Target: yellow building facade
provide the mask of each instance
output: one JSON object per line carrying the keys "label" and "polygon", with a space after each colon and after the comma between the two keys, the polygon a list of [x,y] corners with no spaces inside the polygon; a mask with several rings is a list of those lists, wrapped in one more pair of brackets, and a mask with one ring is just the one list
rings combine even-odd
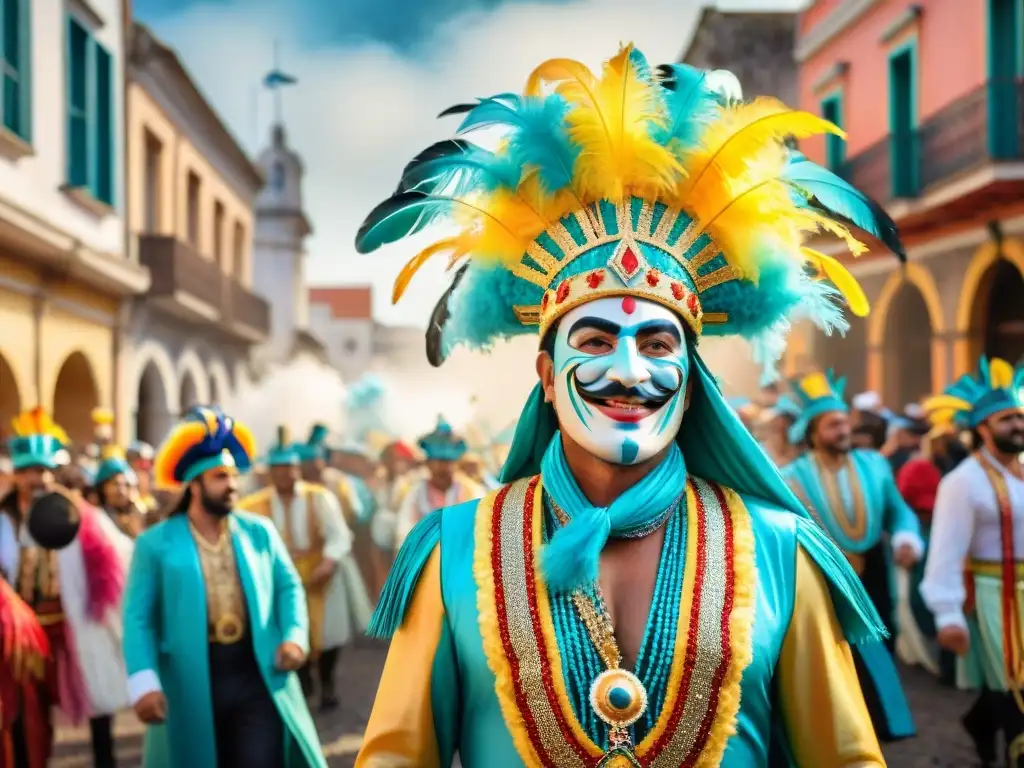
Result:
{"label": "yellow building facade", "polygon": [[129,257],[150,269],[150,290],[133,301],[127,314],[119,408],[126,414],[131,438],[153,443],[161,441],[176,418],[194,404],[216,403],[229,408],[237,393],[250,380],[249,357],[252,346],[265,340],[270,326],[270,305],[252,290],[253,205],[264,179],[198,90],[176,54],[143,25],[135,23],[130,34],[131,58],[126,89],[127,184],[126,189]]}

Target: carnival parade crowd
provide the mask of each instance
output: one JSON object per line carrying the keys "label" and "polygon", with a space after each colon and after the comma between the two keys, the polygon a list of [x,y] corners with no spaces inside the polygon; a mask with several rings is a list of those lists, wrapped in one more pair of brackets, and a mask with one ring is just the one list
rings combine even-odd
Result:
{"label": "carnival parade crowd", "polygon": [[89,721],[96,766],[114,765],[110,715],[129,706],[147,727],[143,763],[148,768],[326,766],[310,709],[334,712],[345,694],[334,685],[345,647],[362,633],[391,642],[356,765],[465,768],[693,766],[831,768],[885,766],[882,745],[918,734],[896,663],[919,664],[950,684],[978,691],[962,722],[983,765],[1024,766],[1024,628],[1019,597],[1024,583],[1024,365],[987,357],[945,390],[894,413],[869,392],[851,398],[833,371],[809,371],[763,389],[757,402],[728,401],[697,345],[703,335],[746,337],[765,363],[779,354],[792,318],[809,319],[827,331],[844,330],[843,312],[868,313],[857,282],[837,260],[805,244],[821,228],[861,252],[854,227],[906,259],[896,227],[878,205],[792,148],[786,140],[840,129],[769,98],[745,102],[734,76],[676,64],[653,68],[633,45],[623,45],[598,74],[566,58],[536,68],[524,90],[446,109],[461,118],[460,137],[480,127],[503,127],[509,140],[494,152],[461,138],[435,143],[406,166],[396,192],[369,213],[355,241],[366,254],[448,217],[460,232],[415,256],[396,281],[396,299],[429,255],[450,250],[462,261],[428,325],[425,351],[435,366],[457,345],[487,349],[495,339],[536,332],[538,378],[508,444],[479,457],[443,418],[412,446],[394,439],[371,455],[362,435],[331,435],[320,425],[295,439],[283,425],[270,445],[257,447],[250,430],[215,405],[192,407],[159,447],[112,445],[107,414],[97,413],[97,444],[77,456],[60,426],[38,407],[15,418],[0,495],[1,765],[44,768],[53,747],[53,708],[75,723]]}

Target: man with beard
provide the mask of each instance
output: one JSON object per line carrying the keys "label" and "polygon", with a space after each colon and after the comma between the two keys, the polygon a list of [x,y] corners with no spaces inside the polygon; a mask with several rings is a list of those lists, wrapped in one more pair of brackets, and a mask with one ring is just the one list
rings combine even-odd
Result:
{"label": "man with beard", "polygon": [[321,710],[327,711],[338,707],[339,701],[335,688],[335,671],[340,651],[355,635],[363,632],[368,624],[371,608],[360,575],[351,558],[352,534],[344,520],[336,498],[327,488],[301,479],[299,449],[289,441],[286,428],[279,427],[278,442],[266,454],[271,484],[241,500],[239,508],[271,520],[281,535],[305,589],[309,623],[309,663],[301,669],[299,675],[304,693],[308,696],[312,694],[313,682],[310,666],[315,663],[318,675]]}
{"label": "man with beard", "polygon": [[887,460],[877,451],[852,448],[852,433],[847,405],[843,398],[844,380],[835,381],[831,372],[811,374],[793,383],[794,395],[802,410],[790,431],[790,440],[806,442],[807,453],[784,468],[783,477],[826,534],[833,540],[853,566],[889,632],[887,644],[868,644],[854,649],[859,676],[877,733],[884,742],[914,736],[915,728],[891,655],[895,638],[893,562],[901,568],[910,568],[923,556],[924,546],[917,518],[900,495]]}
{"label": "man with beard", "polygon": [[857,220],[899,246],[890,223],[873,218],[862,196],[832,174],[788,150],[782,137],[838,130],[813,115],[790,111],[773,99],[741,104],[735,76],[675,64],[655,70],[628,44],[596,75],[576,60],[552,59],[534,70],[521,97],[512,91],[445,111],[463,115],[462,134],[483,126],[505,133],[497,153],[462,138],[436,143],[407,165],[397,191],[370,214],[357,235],[357,249],[366,253],[435,222],[455,220],[450,236],[417,255],[396,281],[396,297],[428,256],[443,251],[468,259],[433,313],[427,336],[427,356],[438,365],[456,345],[488,349],[496,340],[539,331],[538,382],[525,405],[497,492],[428,513],[408,534],[386,585],[370,631],[392,642],[356,766],[450,766],[456,751],[465,768],[625,766],[884,766],[845,640],[873,641],[884,629],[850,566],[810,518],[727,403],[699,351],[698,338],[711,334],[747,336],[769,357],[793,313],[831,327],[841,319],[835,289],[814,277],[827,267],[863,312],[855,281],[837,265],[802,249],[801,222],[833,223],[806,199],[824,180],[857,210]]}
{"label": "man with beard", "polygon": [[1024,450],[1024,364],[1015,368],[1003,360],[981,358],[977,376],[966,375],[928,404],[929,408],[947,410],[960,426],[973,430],[977,439],[975,452],[944,477],[938,487],[932,519],[931,536],[921,594],[934,616],[939,645],[961,655],[961,680],[969,687],[984,691],[963,721],[985,765],[995,762],[994,729],[1002,728],[1007,746],[1006,765],[1012,768],[1024,767],[1024,701],[1020,692],[1024,677],[1022,637],[1024,633],[1019,598],[1024,581],[1024,470],[1020,457]]}
{"label": "man with beard", "polygon": [[154,471],[156,486],[181,490],[180,501],[169,518],[144,532],[136,542],[125,603],[125,654],[130,675],[128,685],[136,715],[147,725],[143,763],[148,768],[172,768],[209,766],[263,768],[327,765],[296,674],[307,660],[309,631],[304,590],[282,539],[269,519],[236,510],[239,474],[249,470],[256,449],[250,431],[213,406],[193,408],[171,433],[155,457]]}
{"label": "man with beard", "polygon": [[458,463],[467,453],[468,448],[464,440],[455,434],[444,418],[439,416],[437,425],[432,432],[421,437],[417,444],[426,457],[426,476],[410,484],[396,516],[396,543],[399,548],[414,527],[425,517],[435,510],[460,504],[480,497],[484,492],[483,488],[458,470]]}
{"label": "man with beard", "polygon": [[[20,597],[34,612],[46,635],[50,651],[46,666],[45,685],[39,686],[35,697],[22,697],[13,725],[13,767],[37,766],[37,760],[51,749],[53,732],[51,708],[56,707],[75,725],[89,721],[94,764],[100,768],[112,768],[115,764],[112,725],[112,714],[127,704],[126,673],[120,646],[121,629],[120,608],[127,563],[131,555],[131,544],[102,512],[86,502],[80,493],[57,485],[55,472],[69,478],[68,436],[40,407],[20,414],[13,422],[15,436],[9,443],[14,469],[15,489],[0,502],[0,507],[12,522],[18,543],[15,561],[3,565]],[[62,508],[72,535],[55,542],[47,518],[34,517],[36,501],[55,492],[67,499]]]}
{"label": "man with beard", "polygon": [[118,445],[108,444],[101,449],[101,459],[93,482],[99,506],[104,509],[122,532],[134,540],[141,533],[145,526],[145,511],[137,500],[136,476],[125,457],[124,451]]}

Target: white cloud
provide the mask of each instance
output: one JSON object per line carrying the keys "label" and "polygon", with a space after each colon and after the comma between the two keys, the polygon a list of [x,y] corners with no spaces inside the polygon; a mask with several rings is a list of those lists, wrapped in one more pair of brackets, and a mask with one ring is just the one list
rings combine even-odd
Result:
{"label": "white cloud", "polygon": [[[594,66],[615,52],[620,41],[633,40],[653,62],[674,61],[684,48],[701,3],[694,0],[583,0],[563,5],[515,4],[490,12],[471,12],[441,25],[413,60],[375,43],[332,49],[304,49],[287,15],[213,4],[196,6],[161,21],[154,31],[179,53],[200,86],[253,155],[266,139],[272,106],[270,95],[259,93],[259,80],[271,65],[274,40],[281,41],[282,67],[300,81],[283,96],[289,139],[303,156],[307,167],[305,198],[315,233],[308,243],[307,276],[315,283],[373,283],[376,316],[384,322],[422,326],[446,283],[443,260],[424,269],[396,308],[390,305],[391,282],[405,261],[417,251],[415,242],[399,243],[367,256],[354,253],[353,238],[364,215],[394,189],[401,168],[416,152],[453,131],[455,122],[438,122],[434,116],[446,106],[519,87],[536,63],[553,56],[569,56]],[[723,2],[722,8],[793,7],[797,2]]]}

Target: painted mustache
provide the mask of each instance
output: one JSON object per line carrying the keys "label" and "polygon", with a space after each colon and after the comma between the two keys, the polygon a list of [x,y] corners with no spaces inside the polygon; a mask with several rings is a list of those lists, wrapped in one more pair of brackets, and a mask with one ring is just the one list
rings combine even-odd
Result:
{"label": "painted mustache", "polygon": [[617,382],[610,382],[603,378],[589,384],[576,377],[576,385],[580,392],[586,399],[605,401],[614,400],[626,402],[634,401],[653,407],[659,407],[667,402],[678,392],[681,385],[681,378],[673,371],[667,371],[662,375],[654,374],[650,380],[634,387],[626,387]]}

